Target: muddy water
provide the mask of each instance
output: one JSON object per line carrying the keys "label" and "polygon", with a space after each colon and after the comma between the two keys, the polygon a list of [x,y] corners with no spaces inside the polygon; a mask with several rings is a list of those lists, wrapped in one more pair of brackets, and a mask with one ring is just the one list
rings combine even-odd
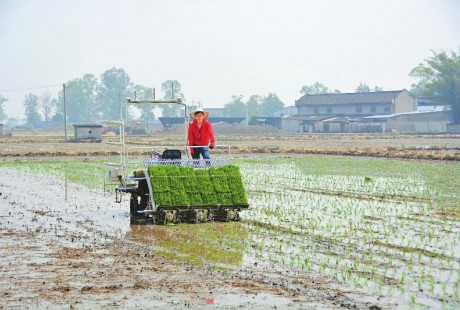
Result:
{"label": "muddy water", "polygon": [[170,247],[171,241],[180,244],[187,242],[181,235],[167,227],[129,226],[127,199],[121,204],[115,203],[112,195],[70,184],[65,194],[65,184],[53,178],[32,175],[0,167],[0,295],[0,308],[70,308],[166,308],[181,309],[189,307],[196,308],[225,308],[246,307],[254,309],[277,308],[303,309],[308,308],[367,308],[372,305],[387,308],[395,308],[396,304],[357,292],[348,292],[338,288],[337,283],[332,280],[309,274],[301,274],[287,270],[273,270],[268,266],[250,267],[253,262],[241,254],[240,262],[225,270],[215,269],[216,265],[227,266],[224,253],[222,262],[217,261],[214,265],[196,264],[159,254],[169,253],[174,257],[174,247]]}

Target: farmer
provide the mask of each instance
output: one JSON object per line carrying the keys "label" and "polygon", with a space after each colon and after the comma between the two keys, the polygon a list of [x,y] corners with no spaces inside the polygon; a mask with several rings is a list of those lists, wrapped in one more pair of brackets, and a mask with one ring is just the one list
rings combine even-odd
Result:
{"label": "farmer", "polygon": [[188,140],[189,146],[201,146],[199,147],[191,147],[190,150],[193,159],[200,159],[200,153],[204,159],[209,159],[209,153],[208,144],[210,149],[213,149],[215,144],[215,139],[211,123],[207,120],[208,112],[205,112],[202,108],[198,108],[195,112],[190,113],[190,115],[193,119],[192,123],[189,125],[188,132]]}

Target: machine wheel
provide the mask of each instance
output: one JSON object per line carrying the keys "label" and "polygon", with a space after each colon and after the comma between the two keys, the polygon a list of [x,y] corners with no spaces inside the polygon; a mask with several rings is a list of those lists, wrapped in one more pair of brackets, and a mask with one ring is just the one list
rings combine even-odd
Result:
{"label": "machine wheel", "polygon": [[139,208],[138,199],[137,195],[133,194],[131,194],[130,201],[130,213],[131,215],[136,214]]}
{"label": "machine wheel", "polygon": [[142,215],[139,215],[131,214],[130,219],[130,225],[143,225],[154,224],[154,219],[150,217]]}

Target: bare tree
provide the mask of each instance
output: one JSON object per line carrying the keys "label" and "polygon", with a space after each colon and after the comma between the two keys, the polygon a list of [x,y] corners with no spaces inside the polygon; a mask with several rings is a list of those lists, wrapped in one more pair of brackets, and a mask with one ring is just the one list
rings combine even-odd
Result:
{"label": "bare tree", "polygon": [[45,122],[48,123],[48,122],[51,118],[51,116],[54,110],[52,97],[50,93],[46,91],[43,94],[40,98],[40,105],[41,111],[43,114]]}

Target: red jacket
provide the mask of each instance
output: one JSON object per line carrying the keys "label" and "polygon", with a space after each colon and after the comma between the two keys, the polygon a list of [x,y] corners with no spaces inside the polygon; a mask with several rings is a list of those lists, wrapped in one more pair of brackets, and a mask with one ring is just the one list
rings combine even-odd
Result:
{"label": "red jacket", "polygon": [[204,119],[201,128],[198,128],[196,120],[191,123],[188,129],[188,138],[189,146],[203,146],[214,145],[215,141],[214,133],[213,132],[213,128],[211,124],[208,120]]}

